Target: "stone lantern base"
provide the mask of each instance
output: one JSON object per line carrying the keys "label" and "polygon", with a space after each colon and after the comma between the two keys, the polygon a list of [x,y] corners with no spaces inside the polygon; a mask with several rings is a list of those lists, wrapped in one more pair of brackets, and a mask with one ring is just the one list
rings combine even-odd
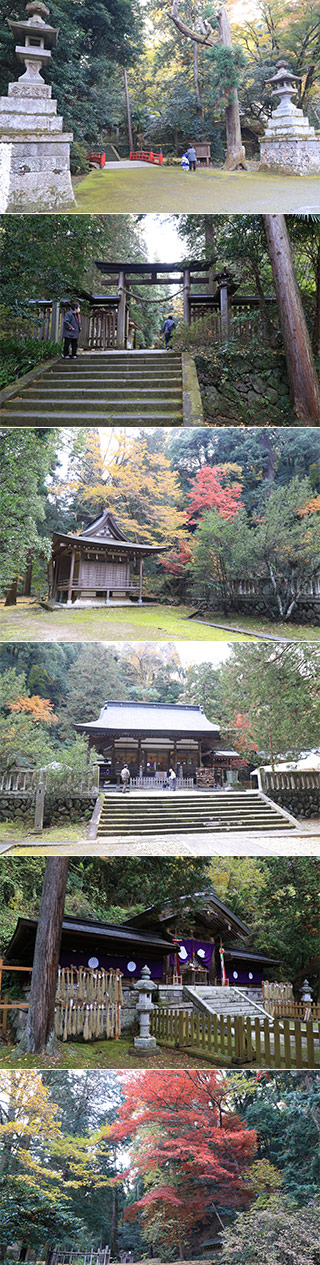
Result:
{"label": "stone lantern base", "polygon": [[26,76],[22,76],[18,82],[9,84],[8,97],[0,97],[0,212],[47,212],[68,210],[75,202],[70,173],[70,144],[73,138],[72,133],[63,132],[63,119],[57,113],[57,102],[53,100],[51,87],[43,82],[40,75],[31,75],[30,71]]}
{"label": "stone lantern base", "polygon": [[306,139],[285,136],[269,139],[265,137],[260,143],[260,168],[280,172],[285,174],[306,175],[320,174],[320,137],[316,136]]}
{"label": "stone lantern base", "polygon": [[0,213],[50,212],[68,210],[75,203],[70,172],[70,143],[72,136],[66,133],[34,136],[27,132],[23,136],[19,130],[18,136],[13,129],[11,135],[0,134]]}
{"label": "stone lantern base", "polygon": [[148,1057],[160,1052],[160,1049],[157,1045],[155,1037],[135,1037],[133,1047],[130,1052],[135,1056],[143,1055],[143,1057]]}

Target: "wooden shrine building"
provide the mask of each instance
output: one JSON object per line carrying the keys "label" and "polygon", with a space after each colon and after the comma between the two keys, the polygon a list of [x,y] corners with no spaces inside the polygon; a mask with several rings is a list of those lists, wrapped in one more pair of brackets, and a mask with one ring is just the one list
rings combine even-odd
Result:
{"label": "wooden shrine building", "polygon": [[220,729],[206,717],[201,707],[194,705],[107,701],[103,706],[98,721],[77,723],[74,727],[80,732],[88,735],[90,747],[96,750],[100,759],[100,785],[105,786],[119,783],[121,771],[125,763],[129,766],[132,786],[155,788],[163,786],[171,766],[177,773],[178,785],[183,786],[196,784],[200,771],[206,767],[214,771],[215,778],[221,783],[234,777],[234,772],[243,762],[238,752],[231,749],[222,749],[220,745]]}
{"label": "wooden shrine building", "polygon": [[[182,898],[174,907],[167,901],[162,907],[154,905],[121,924],[112,924],[99,920],[66,915],[63,921],[59,963],[61,967],[87,967],[93,970],[120,969],[126,981],[139,978],[143,966],[148,964],[153,979],[159,983],[221,983],[220,947],[223,943],[226,972],[230,984],[258,989],[267,969],[270,975],[277,965],[277,961],[251,947],[249,927],[218,899],[212,888],[209,893],[199,893],[196,910],[191,917],[186,898]],[[20,917],[6,953],[6,962],[32,966],[37,926],[37,919]]]}
{"label": "wooden shrine building", "polygon": [[166,546],[156,546],[130,541],[121,530],[109,509],[104,509],[98,518],[78,535],[54,533],[52,545],[52,559],[49,569],[49,592],[52,600],[70,605],[107,605],[111,600],[132,599],[142,604],[143,562],[146,557],[153,557],[165,550]]}

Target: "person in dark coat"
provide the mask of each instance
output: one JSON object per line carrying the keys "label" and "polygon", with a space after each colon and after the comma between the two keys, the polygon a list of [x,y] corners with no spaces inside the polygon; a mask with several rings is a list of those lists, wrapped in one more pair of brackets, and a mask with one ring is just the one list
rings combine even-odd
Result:
{"label": "person in dark coat", "polygon": [[190,171],[196,171],[197,160],[196,153],[194,146],[190,145],[187,150],[187,156],[188,158]]}
{"label": "person in dark coat", "polygon": [[77,358],[77,351],[79,335],[81,330],[80,313],[80,309],[78,303],[71,303],[64,316],[63,327],[64,349],[63,354],[64,358],[69,358],[69,350],[71,346],[71,354],[72,358]]}
{"label": "person in dark coat", "polygon": [[170,314],[165,320],[162,327],[161,331],[165,337],[165,345],[167,349],[171,340],[174,328],[176,330],[176,325],[172,314]]}

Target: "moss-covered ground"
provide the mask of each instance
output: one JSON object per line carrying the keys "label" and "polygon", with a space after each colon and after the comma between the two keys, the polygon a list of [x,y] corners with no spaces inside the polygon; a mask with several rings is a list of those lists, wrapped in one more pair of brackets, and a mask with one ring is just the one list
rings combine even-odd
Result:
{"label": "moss-covered ground", "polygon": [[[132,1036],[117,1041],[69,1042],[57,1044],[55,1052],[41,1056],[20,1053],[16,1046],[0,1043],[0,1059],[2,1068],[47,1068],[51,1067],[59,1069],[104,1068],[129,1068],[133,1070],[137,1067],[156,1068],[184,1067],[197,1066],[199,1062],[199,1056],[185,1053],[163,1047],[159,1053],[144,1060],[140,1053],[138,1058],[130,1053],[132,1046]],[[212,1061],[200,1060],[203,1066],[212,1066]]]}
{"label": "moss-covered ground", "polygon": [[0,822],[0,844],[19,843],[29,845],[33,845],[36,850],[44,837],[47,843],[58,843],[63,844],[71,842],[78,842],[80,838],[85,838],[87,831],[87,826],[82,823],[74,823],[68,826],[64,825],[59,826],[45,827],[43,836],[36,835],[34,831],[31,819],[24,821],[20,820]]}
{"label": "moss-covered ground", "polygon": [[66,607],[57,608],[51,611],[43,607],[34,599],[20,598],[16,607],[6,607],[0,602],[0,642],[14,641],[73,642],[133,640],[149,641],[174,640],[226,642],[246,639],[248,635],[280,637],[287,639],[320,641],[320,627],[306,625],[278,623],[267,618],[256,619],[238,615],[226,616],[219,612],[209,612],[204,617],[204,622],[190,618],[194,608],[187,606],[154,605],[138,607],[101,608],[89,610],[78,610]]}
{"label": "moss-covered ground", "polygon": [[249,214],[269,211],[273,213],[308,213],[320,211],[320,176],[300,177],[259,172],[227,172],[221,169],[203,169],[186,175],[179,167],[120,165],[93,170],[81,180],[77,180],[75,185],[76,205],[74,213],[180,213]]}

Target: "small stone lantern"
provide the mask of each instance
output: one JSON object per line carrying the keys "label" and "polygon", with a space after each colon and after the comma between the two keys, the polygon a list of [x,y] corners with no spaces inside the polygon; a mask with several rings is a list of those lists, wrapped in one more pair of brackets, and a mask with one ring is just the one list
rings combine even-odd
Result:
{"label": "small stone lantern", "polygon": [[310,1020],[311,1016],[311,1009],[313,997],[313,991],[307,979],[305,978],[302,985],[300,989],[301,999],[302,1003],[304,1007],[304,1020],[306,1021]]}
{"label": "small stone lantern", "polygon": [[156,989],[157,985],[151,980],[151,973],[147,965],[142,968],[140,979],[134,983],[133,987],[138,993],[138,1000],[136,1008],[137,1015],[139,1016],[140,1029],[139,1036],[134,1037],[134,1053],[141,1054],[147,1056],[157,1052],[156,1038],[150,1035],[150,1015],[154,1008],[152,1000],[152,992]]}

